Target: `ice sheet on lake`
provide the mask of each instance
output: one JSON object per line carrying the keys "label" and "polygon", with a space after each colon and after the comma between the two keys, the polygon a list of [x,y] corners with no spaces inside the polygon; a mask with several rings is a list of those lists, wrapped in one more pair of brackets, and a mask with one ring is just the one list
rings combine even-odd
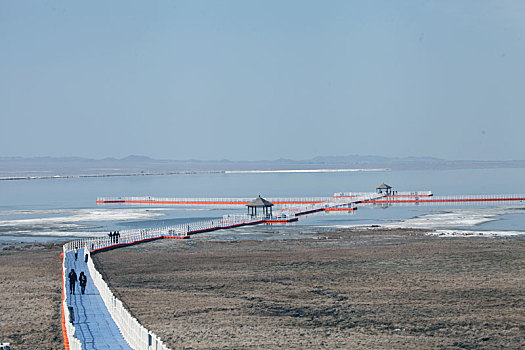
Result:
{"label": "ice sheet on lake", "polygon": [[[525,231],[489,230],[483,230],[475,229],[476,226],[492,221],[500,220],[501,216],[513,214],[525,214],[525,207],[509,206],[507,207],[469,208],[457,208],[444,210],[440,209],[433,212],[407,219],[388,223],[379,223],[373,228],[402,228],[425,229],[433,229],[427,234],[432,235],[453,237],[454,236],[468,237],[483,236],[496,237],[525,235]],[[355,229],[366,228],[370,228],[370,225],[338,225],[337,228],[351,228]],[[465,227],[473,227],[473,229],[465,229]]]}
{"label": "ice sheet on lake", "polygon": [[230,174],[254,174],[277,173],[328,173],[351,172],[383,172],[391,169],[385,168],[370,169],[366,168],[353,168],[351,169],[295,169],[273,170],[228,170],[223,173]]}
{"label": "ice sheet on lake", "polygon": [[0,236],[4,235],[15,236],[53,236],[76,237],[94,234],[82,231],[93,228],[93,224],[97,222],[114,221],[139,220],[148,219],[164,215],[164,209],[100,209],[96,209],[72,209],[50,210],[39,210],[9,211],[0,212],[0,218],[8,216],[16,216],[16,218],[0,219]]}
{"label": "ice sheet on lake", "polygon": [[382,225],[383,227],[398,228],[433,228],[437,229],[442,228],[448,228],[474,226],[488,222],[498,220],[500,216],[511,214],[523,214],[524,211],[522,207],[492,207],[490,208],[473,208],[465,209],[461,208],[448,210],[444,211],[442,210],[408,219],[398,222],[390,223]]}

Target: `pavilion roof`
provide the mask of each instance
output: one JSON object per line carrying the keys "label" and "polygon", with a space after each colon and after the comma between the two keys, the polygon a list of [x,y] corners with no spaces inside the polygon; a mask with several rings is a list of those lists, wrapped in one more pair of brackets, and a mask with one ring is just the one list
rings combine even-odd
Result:
{"label": "pavilion roof", "polygon": [[376,189],[391,189],[392,187],[384,183],[376,187]]}
{"label": "pavilion roof", "polygon": [[248,204],[246,205],[249,207],[269,207],[273,206],[273,204],[265,199],[260,197],[260,194],[259,196]]}

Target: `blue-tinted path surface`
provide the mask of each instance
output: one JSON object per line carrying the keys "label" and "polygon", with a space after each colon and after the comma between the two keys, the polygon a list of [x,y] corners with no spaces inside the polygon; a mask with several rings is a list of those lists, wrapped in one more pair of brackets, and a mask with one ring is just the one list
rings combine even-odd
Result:
{"label": "blue-tinted path surface", "polygon": [[67,305],[73,307],[74,313],[74,320],[73,324],[76,328],[75,337],[81,341],[82,345],[82,349],[90,350],[91,349],[132,349],[126,342],[109,313],[91,278],[87,265],[84,261],[84,249],[78,250],[78,258],[76,261],[73,251],[66,254],[65,265],[66,263],[67,275],[74,268],[78,278],[82,270],[87,277],[87,283],[85,294],[81,296],[81,290],[78,280],[74,296],[69,291],[69,280],[66,280],[67,296]]}

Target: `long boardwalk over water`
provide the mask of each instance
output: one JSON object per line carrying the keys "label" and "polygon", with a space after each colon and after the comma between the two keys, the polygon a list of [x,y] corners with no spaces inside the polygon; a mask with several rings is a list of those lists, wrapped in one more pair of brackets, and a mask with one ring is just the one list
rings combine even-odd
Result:
{"label": "long boardwalk over water", "polygon": [[[157,349],[168,349],[155,335],[147,330],[125,310],[121,302],[115,298],[92,263],[90,255],[97,252],[160,239],[171,238],[187,238],[194,234],[211,231],[265,223],[286,222],[296,221],[298,216],[321,211],[356,209],[352,205],[359,202],[381,198],[382,194],[367,194],[350,198],[341,198],[328,201],[316,200],[287,202],[284,204],[307,205],[307,207],[299,207],[290,215],[281,216],[227,215],[221,219],[153,229],[129,230],[123,231],[119,239],[102,237],[92,238],[70,242],[64,246],[63,278],[64,282],[63,324],[66,349]],[[67,274],[74,268],[78,275],[82,271],[86,274],[88,281],[87,294],[81,296],[79,290],[73,296],[66,288],[67,284]],[[76,249],[79,259],[73,256]],[[83,258],[87,254],[87,263]]]}
{"label": "long boardwalk over water", "polygon": [[[279,205],[282,211],[289,213],[278,216],[227,215],[220,219],[160,228],[123,231],[119,239],[102,237],[92,238],[70,242],[64,245],[63,272],[64,287],[63,317],[63,327],[66,349],[125,349],[164,350],[168,349],[157,336],[146,329],[135,319],[130,314],[113,294],[92,263],[90,255],[102,251],[160,239],[183,239],[199,233],[265,223],[286,222],[296,221],[299,216],[325,211],[355,210],[357,205],[370,204],[388,205],[395,204],[472,203],[521,202],[525,200],[525,195],[463,196],[433,197],[432,192],[380,193],[337,193],[330,197],[304,198],[281,198],[271,199],[272,203]],[[97,204],[128,204],[204,206],[215,207],[247,205],[251,200],[243,198],[188,199],[141,197],[125,197],[123,198],[98,198]],[[67,275],[73,267],[79,275],[82,270],[88,278],[86,294],[80,296],[80,290],[73,296],[67,289]],[[74,256],[74,250],[78,251],[78,260]],[[87,263],[83,258],[88,254]]]}
{"label": "long boardwalk over water", "polygon": [[[268,198],[267,200],[276,205],[284,207],[299,207],[305,205],[324,205],[327,207],[341,207],[352,204],[403,204],[446,203],[522,202],[525,201],[525,194],[519,194],[475,195],[463,195],[433,196],[432,192],[428,191],[419,191],[417,192],[401,192],[393,194],[377,193],[372,192],[368,193],[360,193],[344,192],[336,193],[331,197],[308,197],[286,198]],[[101,205],[108,204],[163,205],[188,206],[224,207],[236,207],[247,205],[251,199],[243,198],[174,198],[152,197],[98,197],[96,203]]]}
{"label": "long boardwalk over water", "polygon": [[[102,251],[151,241],[159,239],[184,239],[193,234],[276,221],[270,217],[239,215],[232,215],[219,220],[214,220],[161,228],[123,231],[119,238],[111,238],[101,237],[75,241],[66,244],[63,248],[63,322],[64,342],[67,349],[125,349],[164,350],[169,349],[155,335],[146,329],[135,319],[129,313],[122,304],[111,292],[96,269],[91,259],[91,254]],[[82,295],[79,287],[73,295],[68,289],[67,276],[73,268],[78,276],[83,271],[87,277],[87,283],[86,294]]]}

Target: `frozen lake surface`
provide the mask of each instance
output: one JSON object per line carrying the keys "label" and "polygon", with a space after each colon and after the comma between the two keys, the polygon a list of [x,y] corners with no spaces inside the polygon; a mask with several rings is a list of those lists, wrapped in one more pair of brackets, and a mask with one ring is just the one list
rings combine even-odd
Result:
{"label": "frozen lake surface", "polygon": [[[226,214],[244,214],[244,209],[220,209],[124,206],[96,206],[96,196],[213,197],[255,197],[259,194],[264,197],[303,197],[326,196],[345,191],[362,192],[374,191],[376,185],[385,182],[400,191],[432,190],[437,195],[525,193],[525,186],[521,181],[525,176],[525,169],[465,169],[458,170],[383,171],[351,172],[243,172],[200,174],[182,174],[166,176],[47,179],[0,181],[0,241],[4,243],[59,240],[105,234],[111,230],[167,226],[220,218]],[[442,235],[451,235],[455,232],[459,235],[522,235],[525,231],[525,204],[515,202],[510,206],[500,204],[492,206],[485,205],[465,206],[393,206],[386,208],[375,206],[362,206],[354,213],[322,213],[300,218],[298,223],[289,225],[259,226],[208,234],[218,237],[261,235],[280,237],[296,237],[299,231],[312,234],[319,230],[376,226],[388,227],[407,227],[435,229]]]}

